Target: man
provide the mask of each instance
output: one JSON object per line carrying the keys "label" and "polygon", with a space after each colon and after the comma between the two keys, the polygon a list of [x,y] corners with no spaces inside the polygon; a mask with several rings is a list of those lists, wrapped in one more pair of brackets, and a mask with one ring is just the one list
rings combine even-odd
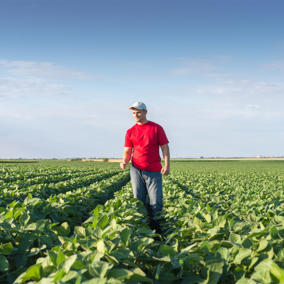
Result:
{"label": "man", "polygon": [[[135,102],[130,108],[132,111],[134,120],[137,121],[135,125],[127,131],[125,138],[125,144],[122,163],[119,165],[124,170],[132,155],[132,163],[130,173],[132,184],[134,197],[139,199],[147,207],[146,201],[148,195],[149,197],[151,211],[150,215],[162,210],[163,203],[162,202],[163,195],[162,190],[162,175],[168,175],[170,171],[170,158],[168,142],[169,142],[162,127],[154,122],[148,121],[146,117],[147,113],[147,108],[145,104],[141,102]],[[165,166],[162,168],[159,152],[159,146],[161,148],[165,162]],[[161,232],[159,226],[159,222],[157,219],[154,223],[154,228],[158,234]]]}

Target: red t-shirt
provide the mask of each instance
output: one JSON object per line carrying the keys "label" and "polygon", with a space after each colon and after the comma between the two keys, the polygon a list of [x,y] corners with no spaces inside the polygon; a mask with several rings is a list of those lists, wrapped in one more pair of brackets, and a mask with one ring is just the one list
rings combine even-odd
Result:
{"label": "red t-shirt", "polygon": [[161,163],[161,159],[159,153],[159,146],[169,143],[164,130],[161,126],[153,122],[149,121],[147,123],[142,125],[136,124],[131,128],[127,132],[125,138],[125,147],[131,147],[134,149],[132,155],[132,164],[140,170],[147,171],[160,171],[162,168]]}

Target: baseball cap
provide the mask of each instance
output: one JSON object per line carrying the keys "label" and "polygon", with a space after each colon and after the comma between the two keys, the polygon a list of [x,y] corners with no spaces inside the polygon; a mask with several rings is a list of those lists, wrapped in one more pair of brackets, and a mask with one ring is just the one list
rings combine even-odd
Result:
{"label": "baseball cap", "polygon": [[133,108],[138,109],[142,110],[141,109],[147,110],[147,109],[146,105],[142,102],[137,102],[133,104],[129,109],[133,109]]}

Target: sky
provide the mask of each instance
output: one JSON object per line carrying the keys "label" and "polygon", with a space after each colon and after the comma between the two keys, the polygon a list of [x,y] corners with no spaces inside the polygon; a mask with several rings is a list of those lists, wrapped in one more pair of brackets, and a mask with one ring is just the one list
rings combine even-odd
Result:
{"label": "sky", "polygon": [[171,157],[244,157],[274,155],[284,155],[284,33],[283,0],[242,0],[236,1],[192,0],[142,0],[106,0],[50,1],[46,0],[28,1],[0,0],[0,158],[33,158],[122,157],[126,130],[135,124],[129,107],[135,102],[140,101],[146,103],[148,110],[148,119],[161,125],[168,135]]}

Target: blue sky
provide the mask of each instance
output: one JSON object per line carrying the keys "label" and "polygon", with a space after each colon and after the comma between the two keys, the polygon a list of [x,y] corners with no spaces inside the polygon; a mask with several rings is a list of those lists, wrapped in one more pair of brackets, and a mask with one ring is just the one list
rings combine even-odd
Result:
{"label": "blue sky", "polygon": [[284,107],[284,36],[283,1],[146,1],[59,1],[0,1],[0,158],[122,157],[125,131],[135,123],[128,107],[137,101],[143,101],[149,109],[148,119],[161,124],[164,128],[169,139],[172,157],[229,156],[284,155],[283,143]]}

